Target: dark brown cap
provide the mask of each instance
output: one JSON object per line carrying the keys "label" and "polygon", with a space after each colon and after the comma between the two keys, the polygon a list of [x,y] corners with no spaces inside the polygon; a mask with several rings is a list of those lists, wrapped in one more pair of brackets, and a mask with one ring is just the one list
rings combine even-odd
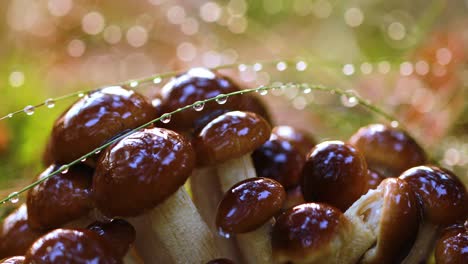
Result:
{"label": "dark brown cap", "polygon": [[[61,173],[53,176],[31,189],[27,195],[28,219],[29,223],[33,228],[48,229],[57,228],[71,221],[86,215],[93,207],[91,196],[92,170],[84,166],[73,166],[65,173]],[[51,165],[42,173],[37,178],[38,181],[54,171],[61,167],[57,165]]]}
{"label": "dark brown cap", "polygon": [[25,259],[25,257],[23,256],[13,256],[15,257],[11,257],[1,260],[0,259],[0,264],[23,264]]}
{"label": "dark brown cap", "polygon": [[223,114],[210,121],[196,136],[193,140],[194,147],[197,154],[197,161],[199,165],[210,165],[226,161],[234,158],[238,158],[253,151],[264,143],[269,138],[271,129],[270,125],[263,118],[256,114],[250,112],[232,111]]}
{"label": "dark brown cap", "polygon": [[316,140],[310,134],[306,132],[290,126],[281,125],[283,126],[275,126],[272,130],[270,140],[281,139],[286,140],[292,143],[295,147],[297,149],[301,152],[303,156],[306,156],[310,151],[316,144]]}
{"label": "dark brown cap", "polygon": [[292,262],[295,263],[322,263],[324,257],[332,255],[341,247],[342,236],[346,234],[349,229],[351,224],[339,210],[329,205],[317,203],[307,203],[292,208],[282,213],[277,219],[272,231],[272,249],[274,258],[280,263]]}
{"label": "dark brown cap", "polygon": [[0,258],[11,256],[20,255],[24,255],[32,243],[38,238],[43,235],[47,231],[36,230],[31,228],[28,223],[27,214],[27,208],[25,204],[21,206],[6,217],[0,227]]}
{"label": "dark brown cap", "polygon": [[235,264],[232,260],[224,258],[217,258],[219,259],[215,259],[211,260],[205,264]]}
{"label": "dark brown cap", "polygon": [[119,216],[135,216],[156,206],[179,189],[190,175],[195,163],[195,157],[191,144],[182,136],[173,131],[162,128],[153,128],[139,131],[128,136],[108,147],[102,154],[93,178],[93,196],[96,206],[106,215],[110,217]]}
{"label": "dark brown cap", "polygon": [[379,173],[370,169],[368,169],[367,178],[367,183],[366,190],[376,189],[379,185],[379,184],[386,178],[383,176]]}
{"label": "dark brown cap", "polygon": [[95,233],[88,230],[57,229],[50,232],[35,241],[26,254],[25,259],[25,263],[39,263],[44,264],[67,263],[94,263],[111,264],[122,263],[122,259],[116,259],[110,252],[104,240]]}
{"label": "dark brown cap", "polygon": [[349,144],[339,141],[325,141],[315,146],[309,154],[303,169],[301,186],[304,195],[304,199],[308,202],[314,201],[326,203],[335,206],[344,211],[356,200],[364,193],[367,183],[367,166],[364,158],[359,151]]}
{"label": "dark brown cap", "polygon": [[220,233],[226,236],[230,234],[246,233],[257,229],[278,213],[281,209],[286,197],[285,191],[281,184],[271,179],[265,178],[252,178],[239,182],[226,192],[218,207],[216,219],[216,225]]}
{"label": "dark brown cap", "polygon": [[129,248],[131,244],[135,241],[136,235],[135,228],[131,224],[126,221],[122,219],[113,219],[109,222],[95,222],[89,225],[87,228],[105,239],[109,245],[112,245],[111,249],[114,255],[118,258],[122,258],[126,255]]}
{"label": "dark brown cap", "polygon": [[409,183],[413,190],[416,194],[422,204],[425,219],[434,224],[450,224],[467,216],[468,197],[466,188],[460,180],[451,172],[447,170],[433,166],[418,166],[403,172],[399,178],[404,180]]}
{"label": "dark brown cap", "polygon": [[468,227],[461,224],[457,224],[446,229],[436,243],[435,252],[435,259],[437,264],[463,264],[467,263],[468,257]]}
{"label": "dark brown cap", "polygon": [[398,177],[404,171],[414,166],[423,165],[426,161],[426,155],[423,149],[417,143],[414,139],[410,137],[407,133],[400,129],[380,124],[372,124],[361,128],[349,139],[349,143],[355,146],[365,157],[369,168],[378,172],[386,177]]}
{"label": "dark brown cap", "polygon": [[133,91],[117,86],[103,88],[82,98],[75,103],[56,120],[51,135],[50,149],[51,155],[56,163],[66,164],[73,161],[90,152],[124,131],[135,128],[157,117],[155,110],[149,101],[141,95]]}

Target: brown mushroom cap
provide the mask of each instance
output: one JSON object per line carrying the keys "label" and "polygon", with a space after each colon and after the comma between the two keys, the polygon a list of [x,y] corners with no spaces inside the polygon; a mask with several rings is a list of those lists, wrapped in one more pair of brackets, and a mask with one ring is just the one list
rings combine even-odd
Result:
{"label": "brown mushroom cap", "polygon": [[130,246],[135,240],[136,236],[136,232],[134,228],[131,224],[126,221],[122,219],[114,219],[109,222],[95,222],[90,225],[86,228],[96,233],[100,236],[107,240],[108,244],[112,246],[113,255],[119,258],[123,258],[126,254]]}
{"label": "brown mushroom cap", "polygon": [[256,114],[250,112],[232,111],[223,114],[210,121],[196,136],[193,140],[194,147],[197,153],[197,161],[199,165],[210,165],[226,161],[234,158],[238,158],[253,151],[264,143],[269,138],[271,129],[270,125],[263,118]]}
{"label": "brown mushroom cap", "polygon": [[301,187],[304,195],[304,199],[309,202],[313,201],[322,202],[335,206],[344,211],[356,200],[364,193],[367,183],[367,166],[364,158],[352,145],[339,141],[325,141],[315,146],[309,154],[303,169]]}
{"label": "brown mushroom cap", "polygon": [[211,260],[205,264],[235,264],[232,260],[224,258],[218,258],[220,259],[215,259]]}
{"label": "brown mushroom cap", "polygon": [[288,126],[282,125],[284,126],[275,126],[272,130],[270,140],[281,139],[286,140],[290,142],[301,152],[303,156],[306,156],[309,152],[316,144],[316,140],[308,133],[304,131]]}
{"label": "brown mushroom cap", "polygon": [[0,264],[23,264],[25,259],[25,257],[23,256],[15,256],[13,257],[8,258],[1,260],[0,259]]}
{"label": "brown mushroom cap", "polygon": [[419,146],[415,140],[402,130],[381,124],[372,124],[361,128],[349,139],[349,143],[355,146],[365,157],[369,168],[378,172],[387,177],[397,177],[404,171],[414,166],[423,165],[426,161],[426,155],[423,149]]}
{"label": "brown mushroom cap", "polygon": [[195,162],[195,156],[190,143],[185,138],[173,131],[162,128],[143,129],[132,134],[113,144],[103,152],[97,166],[93,179],[93,196],[96,206],[106,215],[111,217],[118,216],[135,216],[156,206],[176,191],[183,185],[193,169]]}
{"label": "brown mushroom cap", "polygon": [[122,263],[122,260],[116,259],[110,252],[104,240],[95,233],[87,230],[57,229],[50,232],[35,241],[26,254],[25,259],[25,263],[39,263],[44,264],[67,263],[97,263],[108,264]]}
{"label": "brown mushroom cap", "polygon": [[468,257],[468,226],[466,227],[460,224],[460,225],[453,226],[444,231],[441,236],[438,240],[436,244],[435,251],[435,259],[437,264],[463,264],[467,263]]}
{"label": "brown mushroom cap", "polygon": [[246,233],[257,229],[278,213],[281,209],[286,197],[285,191],[281,184],[271,179],[265,178],[251,178],[240,182],[227,191],[220,203],[218,207],[216,218],[216,225],[220,233],[226,236],[230,234]]}
{"label": "brown mushroom cap", "polygon": [[433,166],[418,166],[403,172],[399,178],[404,180],[409,183],[413,190],[419,198],[422,205],[425,217],[430,222],[436,224],[450,224],[467,216],[468,197],[466,189],[462,182],[450,171]]}
{"label": "brown mushroom cap", "polygon": [[[91,184],[93,171],[85,166],[73,166],[65,174],[57,174],[41,183],[30,190],[27,195],[28,219],[30,226],[34,228],[49,229],[59,227],[66,223],[86,215],[93,207],[91,196]],[[51,165],[42,173],[37,178],[38,181],[61,167],[57,165]]]}
{"label": "brown mushroom cap", "polygon": [[370,169],[368,169],[367,178],[367,183],[366,190],[376,189],[379,185],[379,184],[386,178],[383,176],[379,173]]}
{"label": "brown mushroom cap", "polygon": [[127,130],[135,128],[157,117],[156,111],[148,100],[141,95],[133,91],[124,89],[118,86],[107,87],[92,93],[80,99],[74,104],[57,119],[54,125],[51,137],[50,148],[51,155],[57,163],[65,164],[71,162],[92,151],[117,135]]}
{"label": "brown mushroom cap", "polygon": [[292,208],[282,213],[277,219],[272,231],[272,248],[275,259],[281,263],[289,262],[308,263],[322,263],[326,257],[333,254],[337,249],[341,247],[341,238],[349,228],[350,223],[339,210],[329,205],[317,203],[307,203]]}
{"label": "brown mushroom cap", "polygon": [[35,230],[30,227],[28,223],[27,208],[25,204],[24,204],[18,208],[5,218],[0,228],[0,258],[11,256],[20,255],[24,255],[27,250],[34,241],[45,233],[45,231]]}

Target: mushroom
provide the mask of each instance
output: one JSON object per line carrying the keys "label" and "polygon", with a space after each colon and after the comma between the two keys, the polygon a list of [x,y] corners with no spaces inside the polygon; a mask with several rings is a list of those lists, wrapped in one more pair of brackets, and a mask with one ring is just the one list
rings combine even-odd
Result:
{"label": "mushroom", "polygon": [[[57,228],[73,220],[86,216],[93,207],[91,196],[91,184],[93,171],[87,167],[83,166],[73,166],[63,173],[59,174],[47,179],[30,190],[27,195],[28,221],[29,225],[33,228],[40,229],[48,229]],[[61,166],[55,165],[51,165],[37,177],[37,181],[47,176],[52,172],[57,170]]]}
{"label": "mushroom", "polygon": [[216,225],[221,235],[228,237],[235,233],[240,248],[246,263],[272,263],[272,254],[270,233],[274,216],[280,211],[286,198],[286,194],[284,189],[281,184],[274,180],[266,178],[250,178],[235,184],[231,189],[227,191],[220,203],[217,211],[216,220]]}
{"label": "mushroom", "polygon": [[404,264],[417,263],[426,259],[433,246],[435,238],[440,227],[454,223],[458,220],[464,220],[468,211],[467,203],[468,199],[466,188],[460,180],[450,171],[434,166],[419,166],[410,169],[402,173],[399,178],[408,182],[414,192],[417,196],[422,206],[423,215],[423,219],[418,231],[418,236],[410,253],[403,262]]}
{"label": "mushroom", "polygon": [[[152,128],[138,131],[113,144],[102,153],[97,166],[93,180],[93,196],[96,206],[108,217],[121,216],[128,217],[141,215],[140,224],[135,226],[137,230],[137,247],[147,263],[164,262],[184,263],[191,262],[203,262],[217,257],[218,253],[211,232],[201,218],[187,193],[182,186],[190,175],[195,163],[194,153],[191,144],[182,136],[173,131],[162,128]],[[150,241],[161,244],[155,246],[165,252],[171,259],[162,261],[158,256],[153,256],[155,248],[150,248]],[[151,239],[147,242],[139,239],[146,237]]]}
{"label": "mushroom", "polygon": [[454,225],[446,229],[436,243],[435,250],[435,259],[437,264],[463,264],[467,262],[468,258],[468,221],[466,221],[465,225],[459,224]]}
{"label": "mushroom", "polygon": [[414,166],[423,165],[426,161],[426,155],[424,151],[412,137],[402,130],[381,124],[372,124],[361,128],[350,138],[348,142],[356,147],[364,156],[370,169],[386,177],[398,177],[404,171]]}
{"label": "mushroom", "polygon": [[[133,91],[125,89],[119,86],[113,86],[100,89],[87,95],[76,102],[56,120],[53,127],[49,145],[47,148],[50,154],[45,153],[46,161],[52,160],[59,164],[66,164],[76,160],[107,142],[118,135],[135,128],[157,117],[157,113],[149,101],[143,96]],[[86,160],[87,164],[94,167],[96,157]]]}
{"label": "mushroom", "polygon": [[0,259],[0,264],[23,264],[24,262],[25,257],[23,256],[13,256],[15,257],[11,257],[1,260]]}
{"label": "mushroom", "polygon": [[206,263],[207,264],[234,264],[236,263],[232,261],[232,260],[224,258],[220,258],[218,259],[214,259]]}
{"label": "mushroom", "polygon": [[4,220],[0,228],[0,258],[18,255],[24,255],[31,244],[38,238],[43,235],[47,231],[32,229],[28,222],[28,217],[27,208],[25,204],[23,204],[17,209],[8,215]]}
{"label": "mushroom", "polygon": [[306,156],[312,148],[316,145],[316,141],[310,134],[306,132],[290,126],[281,125],[283,126],[275,126],[272,130],[271,137],[270,135],[270,140],[282,139],[290,142],[296,148],[301,152],[303,156]]}
{"label": "mushroom", "polygon": [[367,178],[367,186],[366,184],[365,192],[372,189],[376,189],[378,186],[385,178],[379,173],[370,169],[368,169]]}
{"label": "mushroom", "polygon": [[316,145],[309,153],[305,164],[302,171],[302,179],[301,186],[304,198],[308,202],[321,202],[330,204],[344,211],[365,192],[367,181],[367,165],[364,158],[359,151],[349,144],[339,141],[326,141]]}
{"label": "mushroom", "polygon": [[398,178],[388,178],[381,182],[377,189],[371,190],[354,203],[345,213],[345,216],[357,226],[359,227],[358,232],[371,233],[370,241],[373,246],[368,249],[362,257],[361,263],[371,264],[400,263],[408,254],[416,237],[419,220],[419,208],[416,197],[408,183]]}
{"label": "mushroom", "polygon": [[344,215],[341,211],[334,207],[326,204],[318,203],[306,203],[289,209],[281,214],[273,227],[271,235],[274,260],[278,263],[318,263],[329,264],[333,263],[348,264],[353,264],[357,262],[364,251],[373,244],[369,241],[370,232],[355,232],[356,227]]}

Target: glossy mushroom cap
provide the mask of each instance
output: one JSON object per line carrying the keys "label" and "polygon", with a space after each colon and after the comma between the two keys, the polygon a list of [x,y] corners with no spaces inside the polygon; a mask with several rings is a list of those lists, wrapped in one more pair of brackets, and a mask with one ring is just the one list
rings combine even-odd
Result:
{"label": "glossy mushroom cap", "polygon": [[285,191],[281,184],[271,179],[265,178],[251,178],[240,182],[227,191],[220,203],[218,207],[216,218],[216,225],[220,233],[226,236],[233,234],[244,233],[252,231],[260,227],[270,219],[276,215],[281,209],[286,197]]}
{"label": "glossy mushroom cap", "polygon": [[422,204],[425,219],[434,224],[441,225],[450,224],[466,217],[468,210],[468,197],[466,188],[460,180],[450,171],[433,166],[417,166],[406,171],[398,178],[405,180],[410,185]]}
{"label": "glossy mushroom cap", "polygon": [[[85,166],[73,166],[64,174],[60,173],[51,177],[30,190],[27,195],[28,219],[30,226],[34,228],[46,229],[57,228],[71,221],[86,215],[92,209],[93,205],[91,197],[91,184],[93,171]],[[51,165],[42,173],[37,178],[37,180],[44,178],[54,171],[59,169],[59,165]]]}
{"label": "glossy mushroom cap", "polygon": [[273,255],[276,261],[280,263],[285,263],[289,262],[296,263],[329,263],[329,258],[336,258],[335,254],[338,249],[342,247],[341,243],[342,237],[346,235],[347,231],[350,227],[350,223],[339,210],[329,205],[317,203],[307,203],[292,208],[282,213],[277,219],[272,231],[272,245]]}
{"label": "glossy mushroom cap", "polygon": [[[205,99],[211,98],[221,94],[226,94],[240,90],[238,86],[231,81],[230,79],[205,68],[194,68],[174,78],[163,87],[161,93],[161,103],[159,107],[162,113],[166,113],[171,112],[177,109]],[[237,96],[233,96],[228,98],[225,104],[207,103],[199,112],[194,109],[189,109],[173,116],[170,123],[164,126],[179,131],[189,131],[194,127],[194,123],[198,119],[217,109],[227,109],[231,110],[236,109],[241,105],[241,97]]]}
{"label": "glossy mushroom cap", "polygon": [[417,235],[419,222],[419,206],[416,197],[408,183],[398,178],[389,178],[381,182],[378,187],[378,191],[381,196],[373,203],[369,203],[370,208],[363,207],[361,215],[374,231],[377,238],[376,244],[366,252],[361,262],[371,264],[400,263],[409,252]]}
{"label": "glossy mushroom cap", "polygon": [[310,134],[304,131],[299,130],[290,126],[286,126],[275,126],[272,130],[270,140],[282,139],[291,142],[294,146],[297,149],[301,152],[303,156],[306,156],[312,148],[316,145],[316,141]]}
{"label": "glossy mushroom cap", "polygon": [[45,231],[35,230],[30,227],[28,223],[27,208],[25,204],[24,204],[9,215],[5,218],[0,228],[0,258],[11,256],[20,255],[24,255],[27,250],[34,241],[45,233]]}
{"label": "glossy mushroom cap", "polygon": [[232,260],[224,258],[218,258],[220,259],[215,259],[211,260],[205,264],[235,264]]}
{"label": "glossy mushroom cap", "polygon": [[344,211],[356,200],[364,193],[367,183],[367,166],[364,157],[352,145],[339,141],[325,141],[315,146],[309,154],[303,169],[301,187],[304,195],[304,199],[308,202],[314,201],[327,203],[336,207]]}
{"label": "glossy mushroom cap", "polygon": [[196,136],[193,140],[194,147],[197,153],[197,163],[200,165],[210,165],[220,163],[234,158],[238,158],[253,151],[264,143],[269,138],[271,129],[270,125],[263,118],[256,114],[250,112],[232,111],[223,114],[210,121]]}
{"label": "glossy mushroom cap", "polygon": [[378,172],[386,177],[397,177],[404,171],[412,167],[426,163],[426,155],[423,149],[419,146],[415,140],[402,130],[380,124],[372,124],[361,128],[349,139],[349,143],[355,146],[365,157],[369,168]]}
{"label": "glossy mushroom cap", "polygon": [[141,95],[133,91],[124,89],[117,86],[107,87],[92,93],[82,98],[74,104],[57,119],[53,127],[50,145],[50,149],[51,155],[56,163],[65,164],[75,160],[90,152],[116,136],[126,131],[137,127],[157,117],[156,111],[148,100]]}
{"label": "glossy mushroom cap", "polygon": [[102,154],[93,178],[93,196],[96,206],[106,215],[110,217],[119,216],[136,216],[156,206],[176,191],[183,185],[191,173],[195,163],[195,156],[191,144],[182,136],[173,131],[162,128],[153,128],[139,131],[128,136],[108,147]]}
{"label": "glossy mushroom cap", "polygon": [[25,257],[23,256],[13,256],[15,257],[11,257],[1,260],[0,259],[0,264],[23,264],[25,259]]}
{"label": "glossy mushroom cap", "polygon": [[44,264],[67,263],[94,263],[111,264],[122,263],[122,260],[117,258],[110,252],[109,247],[102,238],[92,231],[86,230],[58,229],[52,231],[35,241],[26,254],[25,259],[25,263],[39,263]]}
{"label": "glossy mushroom cap", "polygon": [[435,251],[435,259],[437,264],[463,264],[467,263],[468,257],[468,226],[464,226],[460,224],[459,225],[453,226],[444,231],[441,236],[438,240],[436,244]]}
{"label": "glossy mushroom cap", "polygon": [[373,189],[376,189],[379,185],[385,178],[384,176],[383,176],[379,173],[370,169],[368,169],[367,178],[367,182],[366,191]]}
{"label": "glossy mushroom cap", "polygon": [[122,219],[114,219],[109,222],[95,222],[88,226],[87,228],[107,240],[107,244],[112,245],[113,254],[119,258],[123,258],[126,254],[129,249],[130,245],[135,241],[136,236],[136,232],[134,228],[131,224],[126,221]]}

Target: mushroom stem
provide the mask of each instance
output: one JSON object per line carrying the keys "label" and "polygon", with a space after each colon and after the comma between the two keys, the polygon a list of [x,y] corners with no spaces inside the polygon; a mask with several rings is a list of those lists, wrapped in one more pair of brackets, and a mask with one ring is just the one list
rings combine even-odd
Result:
{"label": "mushroom stem", "polygon": [[438,232],[439,226],[435,224],[428,222],[423,222],[419,228],[418,232],[417,237],[410,252],[407,257],[403,260],[402,264],[414,264],[421,263],[428,258],[430,252],[434,245],[436,236]]}
{"label": "mushroom stem", "polygon": [[274,220],[272,219],[259,228],[253,231],[246,233],[239,234],[236,236],[240,249],[242,252],[246,263],[250,263],[267,264],[274,263],[272,256],[271,238],[270,234]]}
{"label": "mushroom stem", "polygon": [[223,194],[229,190],[233,185],[245,179],[257,177],[256,173],[251,157],[250,153],[242,156],[238,158],[231,159],[218,165],[217,166],[217,171],[219,176],[219,180],[221,188]]}
{"label": "mushroom stem", "polygon": [[123,263],[128,264],[141,264],[145,263],[141,257],[139,255],[134,246],[131,246],[129,250],[125,256],[123,260]]}

